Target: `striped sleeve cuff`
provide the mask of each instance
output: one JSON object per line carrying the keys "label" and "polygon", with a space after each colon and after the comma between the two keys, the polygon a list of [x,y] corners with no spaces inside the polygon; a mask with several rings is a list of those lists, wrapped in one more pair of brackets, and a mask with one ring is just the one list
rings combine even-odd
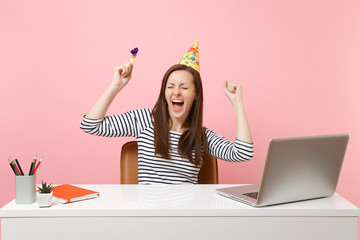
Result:
{"label": "striped sleeve cuff", "polygon": [[80,127],[83,131],[88,133],[92,130],[100,123],[104,120],[104,118],[98,119],[92,119],[85,117],[85,115],[84,114],[82,122],[80,123]]}
{"label": "striped sleeve cuff", "polygon": [[252,158],[253,156],[253,143],[248,143],[248,142],[237,139],[235,141],[235,147],[240,150],[241,154],[243,158],[248,160]]}

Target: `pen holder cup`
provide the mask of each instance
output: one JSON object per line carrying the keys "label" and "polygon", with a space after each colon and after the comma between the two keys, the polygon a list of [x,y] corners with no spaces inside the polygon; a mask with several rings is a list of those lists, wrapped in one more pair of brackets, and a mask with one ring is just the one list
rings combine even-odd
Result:
{"label": "pen holder cup", "polygon": [[30,204],[36,201],[36,175],[30,175],[29,177],[28,173],[24,173],[24,176],[15,176],[15,200],[16,204]]}

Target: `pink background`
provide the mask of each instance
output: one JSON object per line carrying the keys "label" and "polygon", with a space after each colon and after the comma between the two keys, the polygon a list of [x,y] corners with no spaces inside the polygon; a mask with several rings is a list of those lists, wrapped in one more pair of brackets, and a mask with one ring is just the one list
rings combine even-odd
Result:
{"label": "pink background", "polygon": [[131,82],[120,94],[110,108],[107,114],[114,114],[137,108],[148,107],[152,108],[157,98],[162,77],[166,70],[180,58],[195,40],[199,40],[201,71],[205,94],[205,125],[232,141],[235,137],[235,121],[234,112],[230,103],[223,93],[222,85],[225,80],[234,81],[243,85],[244,99],[255,146],[255,154],[252,162],[236,164],[219,161],[220,183],[256,183],[260,181],[269,140],[273,138],[350,132],[351,136],[338,186],[337,192],[356,205],[360,207],[359,175],[360,139],[360,80],[360,1],[221,1],[221,4],[208,1],[126,1],[45,1],[1,1],[0,6],[0,60],[1,106],[0,189],[0,208],[14,197],[14,176],[7,162],[9,156],[16,154],[26,172],[35,153],[44,160],[38,172],[37,182],[44,180],[55,183],[94,184],[119,184],[119,163],[120,147],[130,138],[101,138],[85,134],[78,128],[82,117],[111,82],[114,68],[130,58],[130,50],[134,47],[140,47]]}

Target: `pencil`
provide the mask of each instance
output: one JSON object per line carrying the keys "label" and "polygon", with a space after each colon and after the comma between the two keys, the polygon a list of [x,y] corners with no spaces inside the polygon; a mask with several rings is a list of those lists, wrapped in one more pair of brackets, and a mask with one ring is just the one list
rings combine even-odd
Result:
{"label": "pencil", "polygon": [[11,163],[11,158],[8,159],[8,160],[11,167],[15,175],[18,175],[15,168]]}
{"label": "pencil", "polygon": [[18,167],[19,171],[21,175],[24,175],[23,171],[16,157],[15,156],[15,161]]}
{"label": "pencil", "polygon": [[24,172],[22,170],[19,162],[16,157],[17,156],[13,156],[15,157],[15,161],[19,171],[20,175],[24,176]]}
{"label": "pencil", "polygon": [[21,175],[19,170],[16,165],[13,159],[11,159],[11,163],[13,167],[14,167],[17,174],[17,175]]}
{"label": "pencil", "polygon": [[20,173],[15,164],[13,159],[10,158],[10,163],[13,168],[14,168],[15,172],[16,175],[20,175]]}
{"label": "pencil", "polygon": [[15,166],[16,170],[17,171],[19,175],[21,175],[20,171],[14,160],[12,160],[12,164]]}
{"label": "pencil", "polygon": [[31,174],[32,176],[34,174],[34,170],[37,163],[37,159],[37,155],[35,156],[36,158],[34,159],[34,163]]}
{"label": "pencil", "polygon": [[36,166],[33,174],[35,174],[42,160],[41,158]]}
{"label": "pencil", "polygon": [[32,171],[33,171],[36,158],[36,155],[35,155],[32,161],[29,172],[29,176],[32,175]]}

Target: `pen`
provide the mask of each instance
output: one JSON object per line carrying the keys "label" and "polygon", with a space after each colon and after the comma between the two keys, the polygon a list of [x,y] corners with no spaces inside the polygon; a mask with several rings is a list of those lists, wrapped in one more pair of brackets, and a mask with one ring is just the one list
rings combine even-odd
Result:
{"label": "pen", "polygon": [[41,158],[36,166],[33,174],[35,174],[42,160]]}
{"label": "pen", "polygon": [[18,175],[16,170],[14,166],[13,164],[12,166],[11,158],[11,156],[8,160],[11,167],[15,175]]}
{"label": "pen", "polygon": [[23,171],[15,155],[15,161],[18,167],[18,169],[21,175],[24,175]]}

